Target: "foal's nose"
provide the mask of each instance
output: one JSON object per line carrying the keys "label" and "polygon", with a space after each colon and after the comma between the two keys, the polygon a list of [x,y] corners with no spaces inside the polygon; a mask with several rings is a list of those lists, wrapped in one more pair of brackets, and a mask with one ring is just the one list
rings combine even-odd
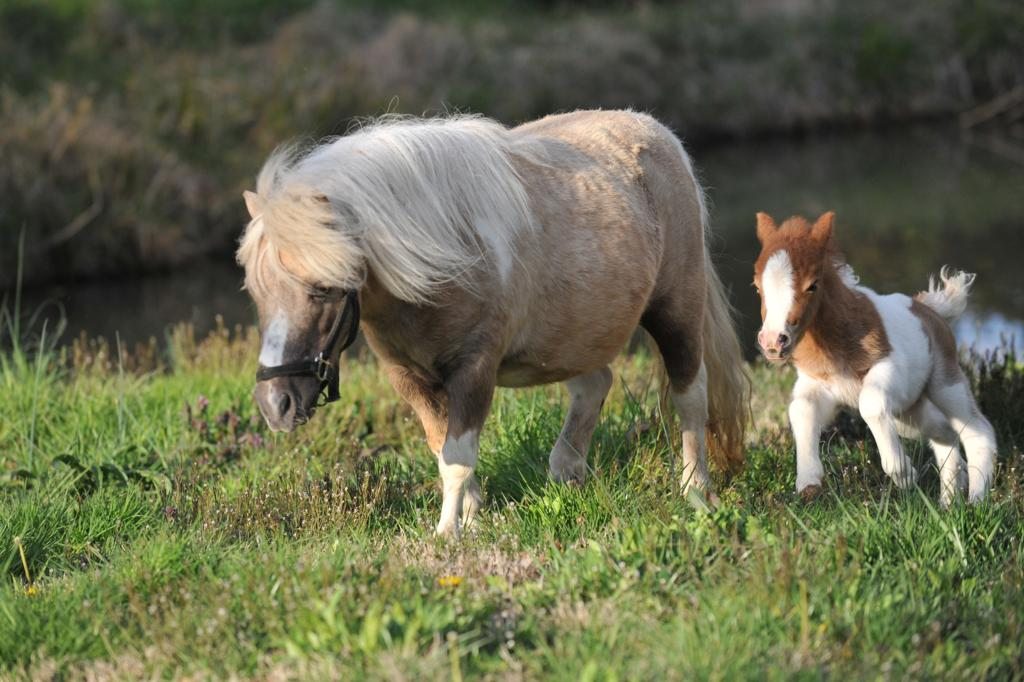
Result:
{"label": "foal's nose", "polygon": [[762,349],[768,353],[778,354],[788,349],[791,341],[790,336],[784,332],[768,332],[762,329],[757,336],[758,342]]}

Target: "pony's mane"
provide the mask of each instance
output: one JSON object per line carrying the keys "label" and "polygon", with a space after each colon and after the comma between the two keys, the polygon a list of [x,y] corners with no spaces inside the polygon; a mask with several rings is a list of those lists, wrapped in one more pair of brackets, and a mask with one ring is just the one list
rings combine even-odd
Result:
{"label": "pony's mane", "polygon": [[[834,239],[830,239],[824,247],[826,256],[844,285],[851,289],[859,286],[859,279],[851,265],[847,263],[845,256],[840,250]],[[787,230],[788,239],[790,248],[802,248],[810,238],[812,224],[804,217],[796,215],[785,220],[777,230]]]}
{"label": "pony's mane", "polygon": [[858,286],[860,281],[853,268],[846,262],[844,257],[840,254],[833,255],[833,265],[842,282],[849,288],[854,288]]}
{"label": "pony's mane", "polygon": [[257,190],[260,213],[251,220],[241,240],[236,258],[246,267],[246,288],[267,291],[267,273],[275,272],[291,280],[297,279],[281,264],[280,251],[285,250],[304,276],[320,285],[350,289],[362,284],[368,266],[386,289],[400,299],[420,303],[429,301],[438,288],[452,282],[473,290],[471,272],[480,264],[489,263],[503,277],[512,265],[516,235],[534,227],[528,196],[512,162],[515,155],[530,153],[502,125],[480,116],[418,119],[391,117],[374,121],[351,134],[304,149],[293,145],[275,150],[258,175]]}

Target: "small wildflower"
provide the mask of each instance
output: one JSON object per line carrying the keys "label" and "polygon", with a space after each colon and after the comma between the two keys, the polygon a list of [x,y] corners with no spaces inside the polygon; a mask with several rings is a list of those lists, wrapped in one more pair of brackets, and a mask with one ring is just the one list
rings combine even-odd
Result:
{"label": "small wildflower", "polygon": [[452,588],[457,587],[461,584],[462,580],[460,576],[447,575],[439,578],[438,581],[439,586],[444,587],[450,587]]}
{"label": "small wildflower", "polygon": [[38,588],[34,584],[27,587],[25,592],[27,596],[32,597],[37,596],[39,592]]}

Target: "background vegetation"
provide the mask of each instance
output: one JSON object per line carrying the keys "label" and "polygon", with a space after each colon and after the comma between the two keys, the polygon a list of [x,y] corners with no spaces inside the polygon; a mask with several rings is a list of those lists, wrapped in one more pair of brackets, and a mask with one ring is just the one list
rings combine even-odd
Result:
{"label": "background vegetation", "polygon": [[788,0],[774,3],[704,0],[675,3],[618,1],[560,2],[369,0],[287,1],[229,0],[214,3],[191,0],[0,0],[0,265],[0,286],[12,285],[18,232],[26,232],[26,277],[29,284],[173,266],[211,252],[228,253],[244,216],[238,196],[271,148],[287,139],[343,133],[357,116],[388,111],[437,113],[451,107],[485,113],[511,123],[581,106],[632,107],[648,110],[675,126],[689,141],[834,126],[867,125],[952,114],[1021,84],[1024,75],[1024,9],[1014,0],[940,0],[910,4],[897,10],[881,0],[853,3]]}

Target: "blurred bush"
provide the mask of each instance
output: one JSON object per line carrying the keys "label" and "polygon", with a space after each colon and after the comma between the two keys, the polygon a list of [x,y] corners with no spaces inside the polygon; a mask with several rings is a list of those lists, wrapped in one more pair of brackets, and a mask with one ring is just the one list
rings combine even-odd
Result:
{"label": "blurred bush", "polygon": [[631,107],[648,110],[671,124],[689,140],[949,115],[1024,82],[1024,6],[1015,0],[938,0],[895,9],[881,0],[852,3],[787,0],[771,3],[699,0],[684,3],[532,0],[479,3],[468,0],[360,0],[260,2],[256,0],[0,0],[0,281],[6,287],[14,278],[18,232],[26,232],[25,273],[29,283],[172,266],[205,253],[228,252],[246,216],[237,195],[251,183],[263,156],[289,138],[343,133],[355,117],[392,111],[434,113],[450,109],[478,111],[510,123],[576,107]]}

